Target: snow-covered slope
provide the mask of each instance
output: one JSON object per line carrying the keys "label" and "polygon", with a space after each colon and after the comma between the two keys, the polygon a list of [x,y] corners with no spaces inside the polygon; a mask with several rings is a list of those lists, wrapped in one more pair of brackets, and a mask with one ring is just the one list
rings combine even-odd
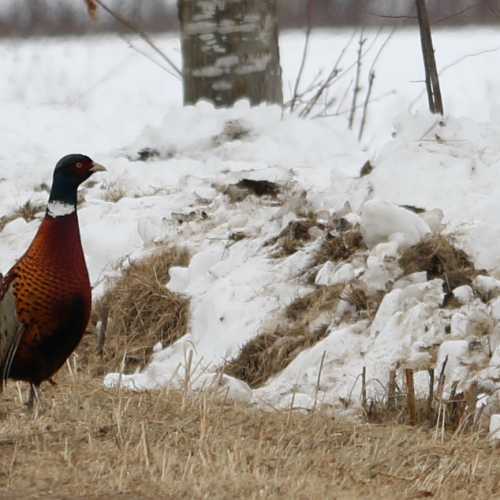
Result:
{"label": "snow-covered slope", "polygon": [[[86,152],[110,169],[106,177],[85,188],[79,213],[85,248],[96,297],[103,291],[106,276],[115,274],[121,263],[142,256],[163,241],[186,245],[193,256],[189,269],[173,268],[168,288],[191,297],[191,333],[171,346],[157,346],[151,364],[140,374],[106,376],[105,385],[147,389],[182,383],[188,365],[194,389],[217,381],[233,396],[265,405],[310,407],[319,402],[345,409],[346,401],[359,408],[359,375],[366,366],[369,390],[375,398],[395,366],[423,370],[416,386],[424,384],[425,369],[440,365],[447,354],[449,379],[466,384],[479,379],[488,390],[495,390],[500,356],[496,350],[499,319],[498,282],[484,278],[473,285],[479,294],[466,287],[456,291],[456,308],[443,308],[443,281],[417,273],[403,280],[397,261],[402,251],[431,234],[450,234],[471,255],[477,268],[496,276],[500,276],[500,205],[495,175],[500,163],[496,64],[494,50],[451,67],[442,77],[448,115],[440,120],[426,114],[424,99],[412,102],[422,89],[409,81],[421,79],[416,32],[396,34],[377,66],[377,94],[387,96],[371,105],[365,143],[358,144],[355,133],[347,131],[345,115],[303,121],[274,107],[251,108],[243,102],[229,110],[214,110],[209,104],[180,108],[180,84],[117,40],[61,41],[16,44],[2,41],[0,52],[7,69],[0,84],[2,148],[0,152],[0,214],[9,215],[26,202],[44,203],[53,163],[65,152]],[[246,384],[220,373],[220,368],[271,323],[281,320],[286,306],[313,289],[307,279],[320,244],[332,229],[327,222],[341,218],[359,226],[368,247],[339,267],[335,261],[322,265],[315,286],[360,282],[369,294],[386,293],[375,317],[355,316],[345,303],[323,319],[328,334],[260,388],[252,391]],[[487,31],[438,33],[435,42],[444,65],[470,53],[492,48],[493,35]],[[291,255],[275,259],[270,243],[293,221],[313,212],[320,222],[305,245]],[[0,232],[1,271],[5,271],[24,250],[39,223],[16,218]],[[277,199],[250,197],[235,203],[222,191],[243,178],[276,182],[282,190]],[[315,38],[306,78],[324,63],[324,51],[337,43],[341,48],[350,34],[322,35]],[[289,33],[282,37],[282,54],[286,80],[295,76],[302,37]],[[160,156],[145,162],[136,160],[141,149],[154,148]],[[160,42],[178,60],[178,40],[164,39]],[[367,159],[375,167],[369,175],[359,176]],[[419,215],[398,205],[408,205],[427,210]],[[227,132],[235,124],[244,132],[235,136]],[[189,221],[178,224],[182,213]],[[400,71],[394,75],[395,58]]]}

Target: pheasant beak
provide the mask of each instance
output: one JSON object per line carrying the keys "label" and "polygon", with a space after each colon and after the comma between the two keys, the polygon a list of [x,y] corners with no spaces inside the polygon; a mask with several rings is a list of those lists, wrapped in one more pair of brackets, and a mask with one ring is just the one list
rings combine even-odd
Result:
{"label": "pheasant beak", "polygon": [[93,161],[93,166],[88,170],[93,173],[105,171],[107,170],[104,166],[98,163],[94,162]]}

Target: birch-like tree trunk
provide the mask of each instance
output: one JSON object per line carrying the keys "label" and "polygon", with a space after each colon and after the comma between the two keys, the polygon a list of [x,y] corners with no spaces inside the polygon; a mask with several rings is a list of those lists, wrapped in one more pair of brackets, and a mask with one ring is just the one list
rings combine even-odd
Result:
{"label": "birch-like tree trunk", "polygon": [[183,65],[184,104],[192,104],[201,99],[209,100],[219,107],[230,106],[239,99],[246,98],[254,105],[264,102],[283,104],[281,71],[279,55],[277,9],[275,0],[178,0],[178,7],[181,30]]}

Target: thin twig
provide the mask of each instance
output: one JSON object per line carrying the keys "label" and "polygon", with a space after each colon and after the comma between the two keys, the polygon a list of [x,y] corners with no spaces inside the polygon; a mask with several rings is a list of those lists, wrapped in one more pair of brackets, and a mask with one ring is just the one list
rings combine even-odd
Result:
{"label": "thin twig", "polygon": [[363,367],[362,372],[362,390],[361,388],[362,406],[363,408],[366,412],[367,402],[366,381],[366,367]]}
{"label": "thin twig", "polygon": [[369,72],[368,88],[363,105],[363,109],[359,132],[358,137],[358,141],[361,141],[366,123],[369,102],[370,102],[371,95],[375,78],[375,71],[373,70]]}
{"label": "thin twig", "polygon": [[119,34],[120,38],[133,50],[139,54],[146,58],[154,64],[175,78],[178,78],[177,74],[173,73],[169,68],[162,64],[144,50],[136,46],[132,41],[127,39],[126,36]]}
{"label": "thin twig", "polygon": [[375,77],[375,66],[381,54],[396,31],[398,27],[396,25],[391,31],[384,41],[381,45],[371,65],[369,72],[368,83],[368,87],[363,106],[363,110],[361,122],[358,136],[358,140],[361,141],[366,123],[368,111],[368,105],[369,105],[374,83]]}
{"label": "thin twig", "polygon": [[324,364],[324,361],[326,357],[326,351],[324,351],[321,358],[320,365],[318,373],[317,381],[315,389],[315,396],[312,410],[313,414],[315,410],[317,405],[318,393],[319,395],[321,376]]}
{"label": "thin twig", "polygon": [[304,46],[302,56],[301,62],[298,73],[295,83],[294,88],[293,95],[290,107],[290,111],[293,112],[295,108],[295,106],[298,96],[298,91],[307,59],[311,33],[312,31],[312,10],[313,2],[312,0],[308,0],[307,7],[307,25],[306,29]]}
{"label": "thin twig", "polygon": [[[442,67],[439,72],[439,76],[442,76],[448,69],[452,68],[467,59],[477,57],[485,54],[494,53],[500,51],[500,46],[492,49],[487,49],[474,53],[466,54],[462,56],[448,64]],[[410,103],[409,109],[412,109],[421,98],[425,91],[426,90],[422,90]]]}
{"label": "thin twig", "polygon": [[159,49],[157,45],[152,41],[148,34],[106,5],[100,0],[94,0],[97,5],[98,5],[109,14],[116,20],[127,28],[141,37],[152,49],[155,52],[172,68],[176,74],[176,77],[182,77],[182,72],[171,60],[163,51]]}
{"label": "thin twig", "polygon": [[358,52],[356,64],[356,69],[355,84],[354,84],[352,101],[348,124],[348,129],[352,130],[354,122],[355,114],[357,107],[357,100],[361,89],[360,86],[361,71],[362,65],[362,56],[363,46],[366,40],[363,36],[364,32],[363,28],[360,33],[358,44]]}
{"label": "thin twig", "polygon": [[331,70],[329,74],[305,108],[301,112],[299,116],[303,118],[308,116],[326,89],[331,85],[332,81],[336,78],[340,71],[339,66],[341,62],[352,42],[355,36],[355,32],[353,32],[350,38],[346,44],[341,51]]}
{"label": "thin twig", "polygon": [[456,17],[458,17],[465,13],[478,7],[482,6],[482,3],[477,3],[468,6],[458,11],[453,13],[437,19],[432,22],[435,24],[442,23]]}

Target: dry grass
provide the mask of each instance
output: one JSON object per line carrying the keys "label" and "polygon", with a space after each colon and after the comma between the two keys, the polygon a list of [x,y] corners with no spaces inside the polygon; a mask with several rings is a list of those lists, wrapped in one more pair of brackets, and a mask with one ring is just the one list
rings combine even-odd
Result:
{"label": "dry grass", "polygon": [[333,286],[326,286],[318,288],[306,295],[295,300],[286,308],[285,315],[289,320],[302,322],[308,324],[315,320],[323,312],[327,311],[334,312],[336,306],[342,294],[344,287],[343,285],[337,285]]}
{"label": "dry grass", "polygon": [[238,356],[226,364],[224,371],[228,374],[245,381],[252,387],[257,387],[266,382],[269,378],[283,370],[304,350],[311,347],[327,335],[327,325],[331,323],[338,304],[341,300],[352,305],[354,310],[349,316],[341,319],[353,322],[362,319],[373,319],[382,300],[383,292],[369,296],[360,283],[354,283],[319,287],[302,297],[298,298],[287,307],[284,313],[284,318],[279,318],[276,324],[267,329],[243,346]]}
{"label": "dry grass", "polygon": [[119,186],[108,186],[105,191],[103,198],[104,200],[109,202],[116,203],[126,196],[128,194],[127,193],[124,188],[123,188]]}
{"label": "dry grass", "polygon": [[405,250],[400,258],[399,263],[405,275],[417,272],[426,271],[429,279],[440,278],[444,280],[446,292],[450,293],[454,288],[463,285],[471,285],[473,280],[479,273],[475,268],[471,260],[465,252],[455,247],[449,239],[441,235],[434,235],[429,238],[423,240],[419,243]]}
{"label": "dry grass", "polygon": [[273,182],[265,180],[256,180],[243,178],[235,184],[223,185],[215,185],[216,189],[220,192],[226,195],[231,203],[237,203],[245,200],[248,196],[253,195],[259,197],[265,197],[271,200],[275,200],[281,191],[281,187],[277,184]]}
{"label": "dry grass", "polygon": [[310,328],[322,314],[332,314],[342,294],[343,286],[339,286],[322,287],[292,302],[285,311],[285,319],[281,320],[276,326],[268,329],[244,345],[238,356],[225,365],[225,373],[245,381],[252,387],[256,387],[262,384],[272,376],[278,373],[288,366],[303,350],[309,348],[327,335],[326,321],[320,326]]}
{"label": "dry grass", "polygon": [[315,265],[320,265],[330,260],[333,262],[348,261],[353,255],[359,251],[367,250],[360,229],[357,227],[353,227],[344,231],[340,231],[334,234],[327,235],[316,255],[315,261]]}
{"label": "dry grass", "polygon": [[186,250],[170,246],[157,250],[150,256],[140,261],[135,262],[125,269],[120,278],[113,282],[104,296],[95,306],[94,322],[107,322],[105,355],[121,363],[124,357],[127,365],[142,365],[146,363],[153,345],[160,341],[165,346],[175,341],[186,333],[189,314],[189,303],[187,299],[169,291],[165,286],[168,281],[170,268],[174,266],[187,266],[189,262],[189,255]]}
{"label": "dry grass", "polygon": [[307,218],[291,221],[281,232],[277,237],[272,238],[266,242],[266,246],[276,245],[276,249],[272,255],[273,258],[280,258],[289,256],[295,253],[303,247],[308,242],[312,241],[311,228],[318,227],[318,223],[314,214],[310,214]]}
{"label": "dry grass", "polygon": [[[443,440],[434,438],[432,432],[400,425],[373,425],[340,422],[319,411],[309,415],[293,412],[264,412],[206,394],[187,397],[184,393],[170,391],[143,393],[104,390],[99,379],[92,376],[98,358],[90,354],[88,365],[77,367],[73,359],[71,372],[65,366],[57,376],[58,386],[46,386],[41,413],[34,417],[21,408],[15,384],[9,384],[3,395],[0,417],[0,498],[22,499],[139,499],[144,498],[193,499],[324,498],[350,499],[365,498],[403,499],[430,497],[440,499],[494,498],[498,490],[500,478],[500,464],[497,451],[478,433],[453,437],[446,433]],[[80,360],[85,356],[84,351],[92,348],[87,336],[77,355]]]}
{"label": "dry grass", "polygon": [[[393,413],[371,415],[381,417],[385,424],[377,425],[341,422],[320,411],[307,414],[291,411],[263,411],[225,399],[212,393],[198,394],[176,391],[134,393],[121,390],[105,390],[99,375],[117,369],[116,362],[125,353],[148,347],[168,331],[174,336],[163,339],[166,343],[184,333],[188,304],[181,298],[169,295],[164,285],[171,265],[187,265],[189,258],[184,251],[168,248],[128,268],[99,306],[110,309],[108,354],[102,358],[96,354],[94,336],[86,335],[77,351],[56,376],[57,386],[45,385],[40,411],[32,415],[22,408],[16,384],[10,383],[1,396],[0,417],[0,499],[136,499],[147,498],[188,499],[329,498],[346,499],[369,498],[403,499],[430,497],[439,499],[494,498],[500,482],[500,465],[497,452],[479,432],[435,435],[432,431],[397,424],[392,418],[397,411],[403,412],[404,401],[399,401]],[[349,300],[360,310],[369,309],[369,299],[354,285],[321,288],[289,305],[284,314],[289,325],[281,334],[258,337],[254,345],[253,375],[268,377],[270,372],[279,371],[301,351],[326,334],[325,326],[311,332],[309,325],[323,314],[331,313],[340,299]]]}
{"label": "dry grass", "polygon": [[23,218],[27,223],[35,219],[37,214],[44,211],[46,206],[45,204],[34,204],[29,200],[21,206],[10,214],[0,217],[0,231],[2,231],[7,224],[14,220],[18,218]]}
{"label": "dry grass", "polygon": [[368,294],[365,287],[361,283],[353,282],[346,285],[342,293],[342,299],[352,305],[355,309],[357,315],[356,320],[363,319],[373,320],[378,310],[378,308],[384,297],[385,293],[381,291],[378,291],[372,294]]}
{"label": "dry grass", "polygon": [[252,387],[257,387],[261,385],[272,376],[280,372],[285,368],[304,350],[312,346],[326,336],[327,327],[324,325],[312,331],[307,326],[295,325],[290,327],[282,327],[278,326],[275,330],[262,333],[245,345],[240,352],[239,356],[228,363],[225,368],[225,373],[245,381]]}
{"label": "dry grass", "polygon": [[224,125],[223,131],[219,134],[213,137],[212,140],[213,145],[216,147],[220,146],[228,142],[245,139],[251,135],[251,129],[246,125],[238,120],[228,120]]}

